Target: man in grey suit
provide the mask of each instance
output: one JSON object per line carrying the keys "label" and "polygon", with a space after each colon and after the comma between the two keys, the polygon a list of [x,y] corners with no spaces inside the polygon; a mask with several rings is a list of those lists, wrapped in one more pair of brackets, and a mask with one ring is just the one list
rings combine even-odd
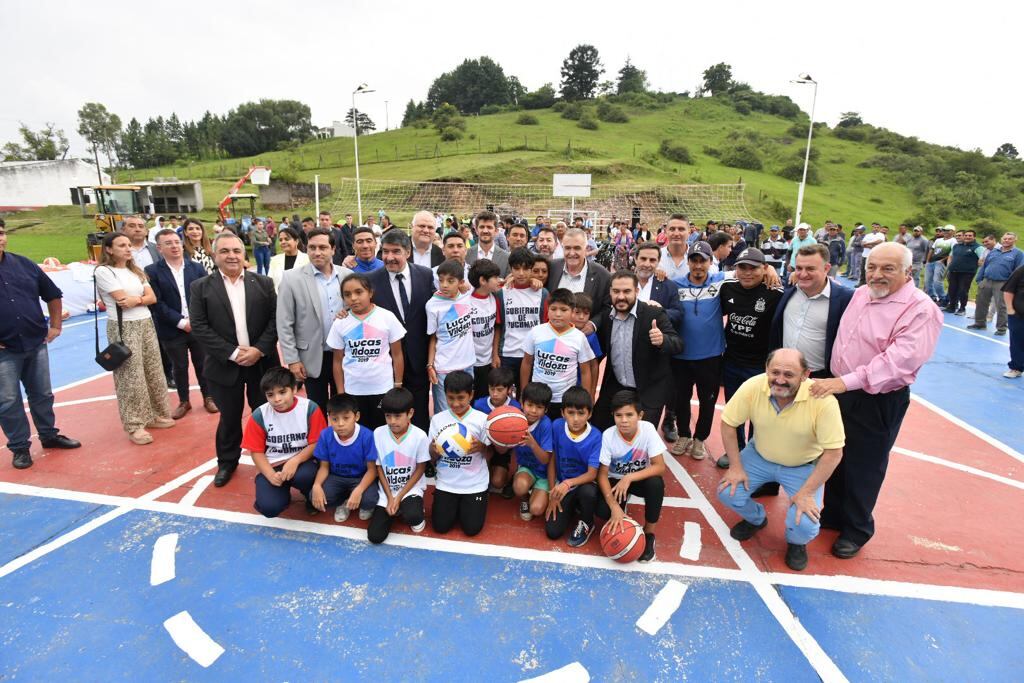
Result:
{"label": "man in grey suit", "polygon": [[509,252],[497,246],[495,240],[498,218],[496,214],[490,211],[484,211],[477,214],[475,219],[478,239],[477,245],[469,249],[466,255],[466,263],[471,265],[479,259],[489,259],[499,267],[502,277],[506,277],[509,269],[508,264]]}
{"label": "man in grey suit", "polygon": [[587,238],[585,231],[574,228],[567,230],[562,240],[564,259],[554,259],[551,264],[546,287],[550,293],[559,288],[565,288],[577,293],[584,292],[592,298],[593,304],[590,322],[583,331],[586,335],[600,328],[602,318],[608,315],[611,305],[610,293],[611,275],[608,270],[594,261],[586,258]]}
{"label": "man in grey suit", "polygon": [[286,271],[278,290],[276,323],[279,341],[284,361],[296,377],[306,385],[307,396],[324,411],[329,397],[336,392],[332,369],[332,350],[326,344],[327,335],[338,311],[343,307],[341,281],[353,271],[333,263],[333,257],[337,246],[334,231],[318,227],[309,232],[306,252],[311,262],[301,267]]}

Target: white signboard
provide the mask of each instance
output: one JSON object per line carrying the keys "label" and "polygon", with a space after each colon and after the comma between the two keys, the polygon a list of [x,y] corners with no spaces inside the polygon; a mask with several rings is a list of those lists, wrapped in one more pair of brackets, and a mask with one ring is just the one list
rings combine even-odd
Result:
{"label": "white signboard", "polygon": [[558,197],[590,197],[591,193],[591,174],[553,174],[553,196]]}
{"label": "white signboard", "polygon": [[255,185],[269,185],[270,179],[271,169],[268,168],[254,169],[250,177],[250,182]]}

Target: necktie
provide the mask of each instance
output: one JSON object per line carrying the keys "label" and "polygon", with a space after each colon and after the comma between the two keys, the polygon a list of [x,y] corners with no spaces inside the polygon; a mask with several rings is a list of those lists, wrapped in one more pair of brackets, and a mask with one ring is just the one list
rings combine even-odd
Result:
{"label": "necktie", "polygon": [[399,294],[400,298],[400,305],[403,322],[405,322],[407,316],[407,312],[409,308],[409,302],[407,293],[404,284],[404,274],[400,273],[395,276],[398,283]]}

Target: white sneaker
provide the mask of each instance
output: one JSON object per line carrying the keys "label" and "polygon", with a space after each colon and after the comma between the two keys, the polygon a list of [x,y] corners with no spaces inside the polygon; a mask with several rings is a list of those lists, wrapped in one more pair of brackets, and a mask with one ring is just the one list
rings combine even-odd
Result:
{"label": "white sneaker", "polygon": [[704,460],[707,456],[707,452],[703,441],[697,439],[693,439],[689,451],[689,455],[695,460]]}
{"label": "white sneaker", "polygon": [[335,509],[334,516],[334,521],[340,523],[344,523],[348,519],[350,514],[350,510],[344,505],[340,505]]}
{"label": "white sneaker", "polygon": [[1019,378],[1023,375],[1022,371],[1018,370],[1011,369],[1007,371],[1001,375],[1005,378],[1015,379]]}
{"label": "white sneaker", "polygon": [[373,510],[365,510],[361,508],[359,510],[359,518],[361,521],[365,521],[370,520],[373,514]]}
{"label": "white sneaker", "polygon": [[411,527],[411,530],[415,533],[421,533],[425,529],[426,523],[425,519],[416,525]]}
{"label": "white sneaker", "polygon": [[687,454],[691,446],[693,440],[688,437],[679,437],[673,444],[671,448],[671,454],[674,455],[679,456]]}

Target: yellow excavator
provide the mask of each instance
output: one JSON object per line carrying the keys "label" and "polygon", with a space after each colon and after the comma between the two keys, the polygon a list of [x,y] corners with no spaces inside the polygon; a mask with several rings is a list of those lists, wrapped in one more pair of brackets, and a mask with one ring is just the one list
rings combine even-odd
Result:
{"label": "yellow excavator", "polygon": [[[87,234],[87,248],[90,259],[98,260],[102,241],[106,234],[120,229],[126,216],[143,214],[146,204],[146,189],[136,185],[100,185],[87,187],[93,195],[97,211],[94,217],[95,232]],[[87,188],[79,188],[80,193]],[[85,212],[85,206],[83,202],[83,215]]]}

